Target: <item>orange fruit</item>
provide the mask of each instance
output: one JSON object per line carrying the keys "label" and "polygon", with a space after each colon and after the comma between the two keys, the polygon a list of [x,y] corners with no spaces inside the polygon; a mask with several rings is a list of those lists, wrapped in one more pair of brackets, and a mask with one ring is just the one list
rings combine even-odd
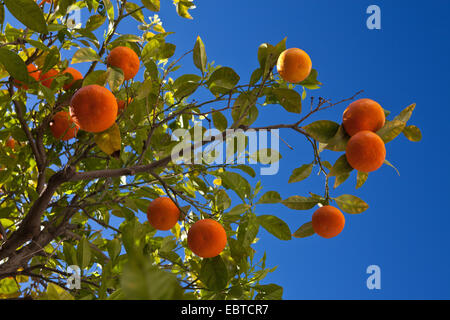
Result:
{"label": "orange fruit", "polygon": [[227,236],[225,230],[222,225],[218,222],[214,220],[210,219],[204,219],[196,222],[189,229],[187,238],[188,246],[192,252],[199,256],[203,258],[211,258],[219,255],[224,249],[227,243]]}
{"label": "orange fruit", "polygon": [[50,88],[52,83],[54,79],[59,73],[56,69],[50,69],[49,71],[42,75],[41,74],[40,80],[42,84],[48,88]]}
{"label": "orange fruit", "polygon": [[65,91],[69,90],[76,81],[83,79],[83,75],[77,70],[71,67],[69,67],[62,72],[64,74],[69,74],[72,76],[72,80],[67,80],[67,82],[63,87]]}
{"label": "orange fruit", "polygon": [[70,113],[76,123],[78,123],[81,129],[90,132],[101,132],[106,130],[112,126],[115,122],[117,117],[118,108],[115,96],[109,90],[104,87],[95,84],[83,87],[77,91],[72,97],[70,105]]}
{"label": "orange fruit", "polygon": [[116,67],[120,68],[123,72],[124,76],[124,80],[128,80],[134,77],[138,73],[140,64],[139,58],[137,54],[131,49],[127,47],[122,46],[118,46],[111,51],[107,58],[107,65]]}
{"label": "orange fruit", "polygon": [[301,82],[306,79],[309,75],[312,69],[312,63],[310,58],[308,54],[304,51],[300,49],[296,48],[291,48],[282,52],[279,57],[277,63],[277,70],[281,78],[288,82],[295,83]]}
{"label": "orange fruit", "polygon": [[351,136],[352,136],[361,131],[367,130],[375,132],[382,128],[385,123],[385,114],[383,108],[376,102],[370,99],[359,99],[359,100],[352,102],[346,109],[343,114],[343,126],[346,132]]}
{"label": "orange fruit", "polygon": [[121,100],[117,100],[117,101],[119,112],[123,112],[128,104],[130,104],[132,100],[131,96],[129,99],[128,97],[128,103],[125,102],[127,101]]}
{"label": "orange fruit", "polygon": [[[27,68],[29,76],[33,78],[34,80],[39,81],[40,76],[40,72],[33,64],[29,64],[28,66],[27,64]],[[18,80],[14,80],[14,86],[19,88],[20,87],[21,87],[26,90],[30,88],[29,87]]]}
{"label": "orange fruit", "polygon": [[10,136],[6,142],[6,146],[12,149],[14,149],[16,144],[16,142],[14,138],[11,137]]}
{"label": "orange fruit", "polygon": [[70,115],[70,113],[65,111],[60,111],[55,114],[52,119],[50,123],[50,129],[52,133],[55,138],[60,139],[64,141],[72,139],[76,136],[79,129],[79,126]]}
{"label": "orange fruit", "polygon": [[386,151],[384,142],[375,132],[365,130],[367,131],[361,131],[351,137],[346,146],[346,157],[349,164],[356,170],[368,173],[376,170],[382,166],[386,156]]}
{"label": "orange fruit", "polygon": [[153,200],[150,204],[147,210],[147,217],[149,222],[155,229],[164,231],[169,230],[175,226],[179,219],[180,215],[180,211],[174,202],[170,198],[166,197],[160,197]]}
{"label": "orange fruit", "polygon": [[312,217],[312,226],[315,233],[322,237],[327,239],[335,237],[341,233],[344,228],[345,224],[345,218],[341,211],[336,208],[332,206],[327,205],[319,208],[314,213]]}

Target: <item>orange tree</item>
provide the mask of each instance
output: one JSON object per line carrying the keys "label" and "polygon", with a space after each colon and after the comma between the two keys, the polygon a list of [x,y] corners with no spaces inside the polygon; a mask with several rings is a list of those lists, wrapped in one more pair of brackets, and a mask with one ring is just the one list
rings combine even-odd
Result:
{"label": "orange tree", "polygon": [[[346,107],[359,93],[339,102],[321,98],[306,99],[307,91],[318,89],[321,84],[306,52],[294,48],[287,51],[285,39],[275,45],[263,44],[257,50],[257,67],[251,75],[249,83],[243,83],[233,68],[214,65],[207,57],[202,38],[193,39],[193,50],[175,55],[176,46],[165,39],[169,36],[156,16],[147,24],[143,15],[160,10],[159,0],[126,1],[92,0],[59,0],[36,2],[32,0],[1,0],[0,5],[0,76],[1,80],[0,103],[0,164],[0,298],[74,299],[170,299],[181,298],[204,299],[276,299],[282,297],[282,288],[275,284],[262,284],[261,280],[274,269],[266,266],[265,254],[258,257],[252,247],[261,227],[283,241],[316,234],[327,238],[337,236],[345,227],[345,213],[359,214],[369,206],[356,196],[331,194],[328,181],[333,178],[335,188],[345,181],[354,169],[351,165],[373,171],[383,164],[391,165],[385,158],[386,150],[384,145],[402,133],[410,140],[419,141],[422,135],[417,127],[407,124],[416,105],[411,105],[391,120],[384,119],[390,113],[372,100],[359,100],[351,105],[342,119],[310,121],[312,115],[329,108]],[[197,119],[219,130],[214,139],[186,142],[190,151],[196,150],[224,137],[229,144],[240,138],[227,135],[228,129],[258,131],[271,129],[294,130],[311,145],[312,161],[294,170],[287,184],[301,182],[316,169],[324,183],[323,194],[292,195],[284,200],[277,191],[261,192],[262,184],[251,185],[247,179],[257,174],[246,164],[179,161],[180,156],[189,161],[189,151],[173,157],[172,150],[180,143],[170,136],[178,129],[204,132],[207,128],[194,123]],[[295,232],[278,216],[257,214],[259,205],[279,203],[293,210],[310,210],[317,206],[311,222],[295,227]],[[285,109],[287,122],[257,126],[259,110],[270,104],[279,104]],[[241,153],[238,142],[230,152],[262,162],[269,150]],[[193,1],[174,0],[178,15],[192,19],[189,11],[194,5]],[[192,59],[198,73],[173,76],[187,58]],[[120,25],[136,19],[140,25],[134,34],[123,34]],[[78,25],[67,22],[79,8],[89,17]],[[333,152],[343,152],[333,166],[322,157]],[[357,189],[368,179],[368,172],[358,171]],[[86,73],[77,70],[77,62],[89,64]],[[15,16],[14,22],[8,22],[5,17]],[[156,228],[170,231],[160,234]],[[351,156],[347,162],[346,148]]]}

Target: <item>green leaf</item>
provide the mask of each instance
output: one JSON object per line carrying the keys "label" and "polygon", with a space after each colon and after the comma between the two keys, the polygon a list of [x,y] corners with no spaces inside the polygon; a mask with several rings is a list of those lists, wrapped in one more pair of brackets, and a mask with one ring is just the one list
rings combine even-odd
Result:
{"label": "green leaf", "polygon": [[281,240],[291,240],[291,232],[287,224],[282,220],[275,216],[271,215],[262,215],[257,217],[257,220],[260,225],[270,233],[276,237]]}
{"label": "green leaf", "polygon": [[198,36],[193,50],[193,60],[196,67],[201,70],[202,74],[206,72],[207,58],[204,44],[200,37],[201,36]]}
{"label": "green leaf", "polygon": [[119,127],[117,123],[114,123],[110,128],[102,132],[94,134],[94,140],[98,147],[104,152],[109,155],[113,155],[121,150],[121,136]]}
{"label": "green leaf", "polygon": [[287,199],[281,201],[282,204],[291,209],[298,210],[308,210],[312,208],[320,202],[318,200],[311,197],[296,196],[292,196]]}
{"label": "green leaf", "polygon": [[357,214],[361,213],[365,211],[369,208],[368,204],[359,198],[355,196],[351,195],[342,195],[334,199],[341,210],[350,214]]}
{"label": "green leaf", "polygon": [[312,137],[316,140],[322,143],[327,143],[337,134],[340,125],[332,121],[326,120],[320,120],[312,123],[302,128],[306,131],[306,133]]}
{"label": "green leaf", "polygon": [[238,228],[238,234],[237,238],[240,245],[240,249],[246,248],[250,246],[254,241],[259,231],[259,224],[256,217],[254,213],[249,210],[245,216],[244,220],[240,224]]}
{"label": "green leaf", "polygon": [[97,61],[101,61],[101,59],[93,49],[89,48],[80,48],[74,55],[71,64],[73,64],[85,62]]}
{"label": "green leaf", "polygon": [[148,9],[155,12],[159,12],[160,10],[160,0],[142,0],[142,4]]}
{"label": "green leaf", "polygon": [[178,2],[176,8],[178,15],[184,18],[189,19],[193,19],[189,12],[188,11],[190,8],[194,6],[194,3],[189,1],[178,0]]}
{"label": "green leaf", "polygon": [[23,60],[14,52],[5,48],[0,48],[0,62],[9,74],[14,78],[23,82],[28,82],[29,77],[28,73],[27,68]]}
{"label": "green leaf", "polygon": [[298,238],[305,238],[311,236],[315,234],[314,230],[312,226],[312,222],[311,221],[302,225],[293,235],[293,237]]}
{"label": "green leaf", "polygon": [[391,167],[396,171],[399,176],[400,176],[400,173],[398,169],[386,159],[385,159],[383,163]]}
{"label": "green leaf", "polygon": [[93,31],[97,29],[105,23],[106,17],[101,15],[96,14],[89,17],[88,22],[87,20],[85,28],[90,31]]}
{"label": "green leaf", "polygon": [[103,3],[105,7],[108,18],[110,22],[110,25],[112,25],[114,21],[115,16],[114,11],[114,7],[111,1],[112,0],[102,0]]}
{"label": "green leaf", "polygon": [[82,86],[84,87],[85,86],[95,84],[102,86],[106,86],[107,75],[108,77],[107,71],[103,70],[95,70],[87,75],[83,80]]}
{"label": "green leaf", "polygon": [[320,143],[319,151],[323,151],[321,150],[326,149],[333,151],[345,151],[347,143],[350,138],[346,132],[345,131],[342,125],[340,125],[336,133],[328,142],[324,144]]}
{"label": "green leaf", "polygon": [[307,78],[298,84],[308,89],[312,90],[319,89],[322,84],[322,83],[317,80],[318,73],[317,70],[313,69],[312,68],[311,72]]}
{"label": "green leaf", "polygon": [[48,283],[47,287],[46,294],[48,300],[74,300],[74,297],[68,292],[59,286],[52,283]]}
{"label": "green leaf", "polygon": [[420,130],[417,126],[412,125],[404,128],[403,133],[407,139],[414,142],[418,142],[422,140],[422,134]]}
{"label": "green leaf", "polygon": [[108,67],[106,74],[106,80],[111,90],[111,91],[115,91],[119,89],[119,87],[123,84],[124,80],[124,76],[123,72],[120,68],[112,67]]}
{"label": "green leaf", "polygon": [[291,89],[283,88],[275,88],[272,92],[277,98],[281,106],[287,111],[293,113],[301,113],[302,107],[302,102],[301,95],[296,91]]}
{"label": "green leaf", "polygon": [[241,170],[246,173],[250,176],[254,178],[256,175],[255,170],[251,167],[247,165],[238,165],[231,167],[234,168]]}
{"label": "green leaf", "polygon": [[107,248],[109,255],[112,260],[115,260],[119,255],[121,251],[121,244],[119,239],[115,238],[114,239],[108,242]]}
{"label": "green leaf", "polygon": [[392,120],[394,121],[386,121],[384,127],[380,129],[377,133],[385,143],[387,143],[391,141],[397,137],[404,129],[406,125],[406,123],[402,121],[396,120]]}
{"label": "green leaf", "polygon": [[90,265],[91,257],[91,249],[89,243],[87,239],[83,237],[80,241],[77,248],[77,260],[80,265],[81,270],[82,269],[86,268]]}
{"label": "green leaf", "polygon": [[34,0],[4,0],[5,5],[11,14],[19,21],[32,30],[40,33],[47,34],[48,32],[47,25],[43,13],[41,9]]}
{"label": "green leaf", "polygon": [[255,285],[254,288],[258,293],[255,297],[255,300],[281,300],[282,298],[283,293],[283,289],[281,286],[274,284],[268,284],[264,285]]}
{"label": "green leaf", "polygon": [[225,210],[229,208],[231,204],[231,200],[225,190],[219,190],[216,195],[216,206],[221,210]]}
{"label": "green leaf", "polygon": [[142,10],[137,10],[141,7],[140,6],[134,3],[130,2],[126,2],[125,7],[127,13],[131,13],[131,16],[136,20],[140,22],[145,23],[145,20]]}
{"label": "green leaf", "polygon": [[58,48],[54,47],[55,48],[50,49],[50,51],[45,57],[44,64],[41,70],[41,74],[43,74],[50,70],[51,69],[57,64],[60,62],[60,53]]}
{"label": "green leaf", "polygon": [[294,169],[289,179],[288,183],[293,183],[302,181],[308,177],[309,177],[311,173],[313,168],[313,164],[309,164],[307,165],[302,165],[301,167]]}
{"label": "green leaf", "polygon": [[333,176],[337,177],[337,176],[349,174],[353,169],[348,162],[345,154],[339,157],[336,161],[329,173],[328,176],[332,177]]}
{"label": "green leaf", "polygon": [[263,72],[261,68],[258,68],[253,71],[251,76],[249,85],[252,86],[256,84],[261,78],[263,74]]}
{"label": "green leaf", "polygon": [[415,102],[404,109],[399,115],[394,118],[394,120],[405,122],[405,123],[408,122],[416,106]]}
{"label": "green leaf", "polygon": [[220,255],[213,258],[203,259],[200,274],[200,280],[205,284],[208,289],[215,291],[219,291],[223,289],[227,286],[228,280],[228,271],[226,266]]}
{"label": "green leaf", "polygon": [[235,87],[235,85],[239,82],[240,78],[238,74],[231,68],[227,67],[221,67],[213,72],[208,80],[207,84],[208,84],[209,88],[213,94],[222,93],[226,93]]}
{"label": "green leaf", "polygon": [[356,189],[358,189],[362,187],[368,178],[368,173],[358,171],[357,176],[357,180]]}
{"label": "green leaf", "polygon": [[239,174],[234,172],[225,172],[218,175],[222,178],[222,182],[224,187],[228,189],[231,189],[236,192],[237,195],[243,200],[250,197],[251,191],[251,187],[248,181]]}
{"label": "green leaf", "polygon": [[222,132],[226,130],[228,126],[228,123],[226,117],[220,112],[213,109],[212,112],[212,117],[215,128]]}
{"label": "green leaf", "polygon": [[335,188],[335,189],[343,183],[349,178],[350,174],[351,173],[345,173],[347,174],[342,174],[338,176],[336,176],[335,181],[333,188]]}
{"label": "green leaf", "polygon": [[282,201],[282,199],[279,193],[275,191],[268,191],[262,196],[261,197],[257,203],[260,204],[271,204],[278,203]]}
{"label": "green leaf", "polygon": [[226,214],[227,216],[240,215],[248,211],[251,207],[250,205],[246,204],[239,204],[234,207],[228,212]]}

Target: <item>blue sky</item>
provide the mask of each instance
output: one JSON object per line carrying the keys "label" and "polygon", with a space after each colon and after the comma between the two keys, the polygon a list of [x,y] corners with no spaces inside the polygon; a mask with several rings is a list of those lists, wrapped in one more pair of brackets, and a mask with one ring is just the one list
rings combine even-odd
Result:
{"label": "blue sky", "polygon": [[[198,34],[204,40],[209,61],[236,69],[244,82],[258,65],[256,55],[258,46],[265,41],[274,44],[287,36],[287,47],[299,47],[308,52],[323,84],[323,89],[307,93],[338,101],[351,96],[359,90],[364,89],[363,97],[372,98],[395,115],[411,103],[418,103],[410,123],[422,129],[423,139],[420,143],[412,143],[402,136],[387,145],[387,157],[401,172],[400,178],[392,168],[385,166],[370,175],[363,189],[355,190],[355,173],[339,188],[331,191],[333,196],[353,194],[365,200],[371,207],[361,215],[346,215],[346,225],[342,234],[333,239],[326,240],[317,236],[283,242],[262,230],[259,235],[261,239],[255,247],[259,252],[267,251],[269,266],[277,265],[278,269],[266,278],[265,283],[274,282],[284,287],[284,299],[450,299],[450,265],[448,232],[450,217],[446,204],[449,176],[449,169],[445,164],[449,154],[445,146],[448,136],[450,61],[448,57],[450,29],[448,22],[449,2],[444,0],[427,1],[388,1],[336,0],[306,1],[232,0],[226,1],[196,0],[197,9],[190,11],[195,20],[183,19],[176,15],[171,1],[162,0],[160,16],[167,31],[176,31],[166,40],[177,45],[176,57],[191,49]],[[282,158],[278,175],[258,177],[264,185],[263,191],[278,190],[284,199],[293,195],[305,195],[309,192],[323,193],[323,181],[314,175],[296,185],[287,183],[292,170],[312,161],[312,151],[303,136],[282,130],[281,137],[293,146],[293,151],[281,143]],[[311,219],[312,211],[293,211],[281,205],[265,205],[257,208],[257,214],[274,214],[286,221],[293,231]],[[278,106],[270,106],[260,112],[259,123],[290,123],[293,117]],[[381,8],[382,30],[368,30],[366,26],[366,8],[374,3]],[[366,286],[366,268],[373,264],[381,266],[381,290],[369,291]],[[322,113],[313,119],[327,119],[340,122],[346,104]],[[192,60],[185,58],[181,72],[193,72]],[[131,23],[120,30],[125,33],[136,33],[136,23]],[[338,153],[324,152],[323,157],[332,163],[337,157]]]}

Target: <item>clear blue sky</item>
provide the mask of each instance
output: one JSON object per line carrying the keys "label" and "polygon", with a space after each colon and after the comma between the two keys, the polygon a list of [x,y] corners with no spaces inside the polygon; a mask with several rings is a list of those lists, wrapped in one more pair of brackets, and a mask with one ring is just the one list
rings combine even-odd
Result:
{"label": "clear blue sky", "polygon": [[[365,89],[363,96],[379,101],[383,107],[397,114],[408,105],[416,101],[417,107],[410,123],[422,128],[423,140],[419,143],[412,143],[402,136],[387,145],[387,157],[401,172],[400,178],[392,168],[384,166],[370,176],[363,189],[355,190],[355,173],[338,189],[332,191],[332,195],[355,194],[370,204],[369,210],[360,215],[346,215],[346,225],[342,235],[328,241],[317,236],[283,242],[262,230],[256,249],[261,252],[267,251],[269,266],[278,265],[278,269],[266,278],[266,283],[274,282],[284,287],[284,299],[450,299],[450,276],[449,239],[450,213],[447,208],[449,172],[446,162],[449,154],[445,146],[448,138],[450,60],[448,56],[450,31],[448,20],[450,2],[443,0],[426,1],[301,0],[278,1],[260,0],[196,1],[197,8],[191,12],[195,20],[186,20],[177,16],[170,0],[163,0],[160,15],[166,31],[176,31],[167,40],[177,45],[176,57],[193,48],[197,34],[201,36],[205,44],[209,61],[234,68],[245,81],[257,66],[256,51],[262,42],[276,43],[287,36],[287,47],[300,47],[309,53],[324,88],[310,93],[337,101],[351,96],[357,91]],[[312,160],[311,148],[300,135],[282,131],[280,136],[296,149],[291,150],[281,143],[281,166],[279,175],[260,177],[264,186],[263,191],[278,190],[284,199],[292,195],[305,195],[309,192],[323,193],[322,180],[314,176],[294,185],[286,183],[293,169]],[[311,219],[312,211],[294,211],[280,205],[260,206],[256,214],[274,214],[287,221],[292,231]],[[259,124],[288,122],[293,118],[280,107],[273,106],[260,112]],[[366,29],[366,8],[374,3],[380,6],[382,14],[382,31]],[[381,266],[381,290],[371,291],[366,288],[366,267],[373,264]],[[344,106],[321,113],[320,118],[340,122]],[[182,71],[193,72],[191,59],[185,59]],[[131,23],[120,31],[134,33],[136,24]],[[333,162],[338,155],[327,151],[324,158]]]}
{"label": "clear blue sky", "polygon": [[[395,115],[410,103],[417,102],[417,108],[410,123],[422,128],[423,140],[418,143],[412,143],[402,136],[387,145],[387,158],[400,169],[400,177],[390,168],[385,166],[371,175],[363,189],[355,190],[355,173],[337,190],[332,191],[333,195],[350,193],[360,197],[370,204],[369,210],[360,215],[346,215],[346,226],[342,234],[336,238],[328,240],[317,237],[282,242],[262,230],[256,250],[267,251],[269,265],[279,265],[278,270],[266,277],[266,282],[274,282],[284,286],[284,299],[413,299],[450,298],[450,278],[449,237],[450,213],[447,208],[449,171],[445,164],[449,154],[445,146],[448,136],[450,61],[448,57],[450,30],[448,23],[450,2],[442,0],[430,1],[373,1],[351,0],[293,1],[232,0],[228,1],[197,1],[197,8],[191,12],[195,20],[190,21],[177,17],[172,8],[171,1],[165,1],[160,15],[167,30],[177,32],[167,39],[177,44],[177,55],[192,48],[196,36],[200,35],[205,43],[208,59],[233,68],[246,80],[257,65],[256,54],[258,45],[264,42],[275,43],[287,36],[287,47],[300,47],[309,53],[324,85],[322,89],[311,93],[337,101],[350,96],[361,88],[365,90],[364,96],[378,101]],[[315,175],[298,184],[288,185],[287,181],[293,169],[311,161],[311,152],[307,143],[301,136],[282,131],[281,137],[296,148],[292,151],[282,144],[281,151],[283,156],[279,175],[262,177],[264,191],[279,190],[284,199],[292,195],[305,195],[308,191],[322,193],[322,182]],[[313,211],[294,211],[277,204],[260,207],[257,214],[275,214],[288,222],[292,230],[310,220]],[[373,3],[379,5],[382,13],[382,30],[367,30],[366,25],[366,8]],[[371,291],[366,288],[366,267],[372,264],[381,266],[381,291]],[[260,123],[290,121],[289,116],[281,107],[275,107],[260,114]],[[339,122],[344,106],[325,113],[321,117]],[[325,157],[333,161],[337,156],[329,153]]]}

